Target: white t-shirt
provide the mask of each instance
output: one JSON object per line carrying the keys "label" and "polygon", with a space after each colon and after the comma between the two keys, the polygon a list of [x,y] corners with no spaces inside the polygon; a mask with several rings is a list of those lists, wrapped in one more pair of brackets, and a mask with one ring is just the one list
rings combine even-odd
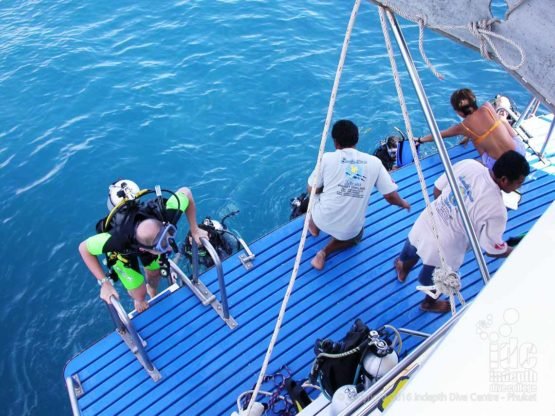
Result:
{"label": "white t-shirt", "polygon": [[[507,219],[507,212],[503,202],[501,191],[490,175],[489,170],[480,163],[474,160],[464,160],[454,165],[453,169],[471,222],[476,232],[480,246],[489,254],[503,254],[508,248],[502,237],[505,230]],[[469,247],[469,243],[459,211],[445,173],[435,181],[435,186],[442,191],[440,196],[431,205],[443,254],[446,262],[453,270],[457,271],[463,263],[465,253]],[[408,236],[411,244],[417,248],[417,253],[425,265],[441,266],[438,250],[437,241],[432,230],[430,218],[426,208],[418,218]]]}
{"label": "white t-shirt", "polygon": [[322,162],[322,172],[317,185],[313,183],[317,171],[313,171],[308,180],[309,186],[323,187],[323,192],[317,196],[312,213],[313,220],[318,228],[338,240],[348,240],[357,236],[362,229],[365,219],[365,214],[371,192],[374,186],[383,194],[388,194],[397,190],[397,186],[378,158],[351,148],[347,148],[323,154]]}

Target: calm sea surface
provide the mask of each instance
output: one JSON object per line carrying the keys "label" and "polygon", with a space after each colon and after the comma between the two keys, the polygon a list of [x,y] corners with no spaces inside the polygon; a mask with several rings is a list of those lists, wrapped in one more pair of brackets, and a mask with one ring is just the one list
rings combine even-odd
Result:
{"label": "calm sea surface", "polygon": [[[143,187],[192,187],[201,218],[207,215],[218,218],[234,209],[241,213],[228,223],[251,242],[288,220],[290,199],[304,189],[306,178],[314,165],[344,33],[352,5],[349,1],[175,1],[157,2],[46,0],[4,0],[0,5],[0,179],[0,256],[3,260],[0,297],[0,401],[5,415],[56,415],[70,413],[62,372],[65,361],[110,331],[112,323],[98,297],[98,287],[79,258],[77,244],[94,232],[95,221],[106,214],[106,186],[117,178],[132,178]],[[376,9],[364,2],[356,24],[333,118],[352,118],[362,131],[359,149],[369,151],[402,122]],[[426,34],[427,54],[447,78],[440,82],[424,68],[416,47],[417,33],[415,26],[403,23],[440,128],[457,121],[448,103],[452,90],[470,86],[482,101],[504,92],[523,105],[529,97],[519,85],[495,66],[484,62],[476,53]],[[415,134],[426,134],[425,122],[404,77]]]}

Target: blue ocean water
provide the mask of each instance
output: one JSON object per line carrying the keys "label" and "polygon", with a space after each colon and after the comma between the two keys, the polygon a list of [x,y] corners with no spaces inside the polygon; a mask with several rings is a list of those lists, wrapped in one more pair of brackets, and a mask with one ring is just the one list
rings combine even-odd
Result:
{"label": "blue ocean water", "polygon": [[[2,415],[56,415],[70,412],[62,372],[65,361],[111,330],[111,322],[98,297],[98,287],[79,258],[77,244],[94,232],[94,223],[106,213],[106,186],[117,178],[132,178],[143,187],[192,187],[201,219],[208,214],[217,219],[233,209],[241,212],[229,223],[249,242],[288,221],[290,199],[302,190],[315,161],[339,55],[352,3],[335,1],[280,1],[252,0],[147,2],[4,0],[0,5],[0,180],[3,197],[0,201],[0,256],[6,263],[1,275],[3,289],[0,296],[0,362]],[[360,149],[370,151],[384,137],[403,124],[375,7],[363,2],[351,43],[333,118],[352,118],[361,130]],[[494,64],[484,62],[477,54],[427,32],[426,52],[446,78],[440,82],[425,68],[417,51],[417,27],[402,22],[440,128],[457,121],[447,99],[455,88],[469,87],[476,91],[480,102],[501,92],[524,104],[529,94]],[[415,134],[426,134],[425,122],[405,75],[403,79]]]}

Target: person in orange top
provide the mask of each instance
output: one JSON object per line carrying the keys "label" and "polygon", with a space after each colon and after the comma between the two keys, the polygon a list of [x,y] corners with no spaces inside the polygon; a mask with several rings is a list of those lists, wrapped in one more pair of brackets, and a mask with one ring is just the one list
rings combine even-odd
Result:
{"label": "person in orange top", "polygon": [[[463,118],[462,122],[440,132],[442,138],[460,135],[467,136],[461,143],[471,140],[481,157],[483,164],[490,169],[498,158],[507,151],[514,150],[524,156],[525,152],[524,145],[513,128],[509,124],[505,118],[499,116],[493,106],[488,102],[478,107],[474,93],[469,89],[456,90],[451,96],[451,103],[456,113]],[[433,141],[431,135],[415,139],[418,144]]]}

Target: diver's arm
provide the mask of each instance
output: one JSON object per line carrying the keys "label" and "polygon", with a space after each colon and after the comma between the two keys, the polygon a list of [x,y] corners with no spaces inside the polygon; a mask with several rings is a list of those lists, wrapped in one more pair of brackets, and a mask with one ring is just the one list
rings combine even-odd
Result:
{"label": "diver's arm", "polygon": [[[460,123],[440,132],[441,137],[443,138],[466,134],[466,132]],[[429,135],[427,135],[417,139],[417,142],[422,143],[428,142],[432,142],[433,141],[433,137],[430,133]]]}
{"label": "diver's arm", "polygon": [[196,218],[196,207],[194,199],[192,193],[189,188],[183,187],[177,191],[184,194],[188,199],[189,203],[185,211],[186,216],[188,221],[191,233],[193,237],[197,244],[201,244],[200,238],[203,237],[208,238],[208,234],[206,231],[199,228]]}
{"label": "diver's arm", "polygon": [[[86,245],[86,241],[82,241],[79,246],[79,251],[84,262],[87,267],[93,275],[97,280],[98,282],[102,281],[106,277],[103,269],[101,265],[96,256],[92,255],[88,250]],[[119,295],[109,280],[105,280],[101,285],[101,289],[100,296],[105,302],[110,303],[110,297],[113,296],[117,299],[119,299]]]}
{"label": "diver's arm", "polygon": [[395,191],[390,193],[383,195],[385,200],[389,203],[389,204],[398,206],[410,212],[410,208],[411,208],[410,204],[405,199],[401,198],[397,191]]}

